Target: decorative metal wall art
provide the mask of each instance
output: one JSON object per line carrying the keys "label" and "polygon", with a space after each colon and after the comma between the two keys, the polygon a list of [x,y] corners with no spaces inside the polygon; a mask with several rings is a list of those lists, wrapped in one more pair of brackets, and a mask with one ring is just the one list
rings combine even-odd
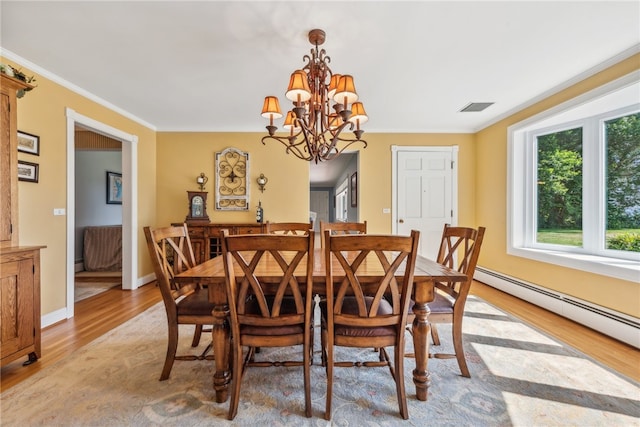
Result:
{"label": "decorative metal wall art", "polygon": [[228,148],[215,154],[216,188],[215,209],[220,210],[249,210],[249,187],[247,184],[247,178],[249,175],[249,154],[235,148]]}

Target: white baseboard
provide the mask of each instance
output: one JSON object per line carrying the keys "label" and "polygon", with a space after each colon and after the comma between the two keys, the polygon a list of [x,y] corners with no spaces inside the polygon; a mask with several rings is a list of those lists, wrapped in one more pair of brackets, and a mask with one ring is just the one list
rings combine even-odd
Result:
{"label": "white baseboard", "polygon": [[[68,319],[67,312],[68,312],[66,308],[63,308],[50,313],[45,315],[41,316],[41,328],[44,328],[60,321]],[[137,283],[138,287],[142,286],[151,282],[155,280],[155,273],[151,273],[140,278],[138,278]]]}
{"label": "white baseboard", "polygon": [[53,324],[67,319],[67,312],[66,307],[52,312],[45,315],[41,316],[41,328],[44,328]]}
{"label": "white baseboard", "polygon": [[626,343],[640,349],[640,319],[588,302],[527,282],[522,281],[482,267],[477,267],[475,272],[474,279],[534,304]]}
{"label": "white baseboard", "polygon": [[137,280],[137,286],[139,287],[149,283],[155,280],[156,279],[155,274],[156,273],[152,273],[142,277]]}

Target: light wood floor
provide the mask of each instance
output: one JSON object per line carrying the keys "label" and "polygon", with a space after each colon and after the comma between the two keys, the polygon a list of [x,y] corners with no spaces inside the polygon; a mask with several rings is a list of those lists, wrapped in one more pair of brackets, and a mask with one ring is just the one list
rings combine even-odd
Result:
{"label": "light wood floor", "polygon": [[[152,283],[133,291],[125,291],[116,288],[79,302],[75,306],[75,317],[45,328],[42,332],[42,350],[43,356],[37,363],[23,367],[22,362],[27,359],[16,361],[0,369],[0,387],[3,391],[23,381],[42,369],[52,365],[70,355],[76,350],[147,309],[161,300],[159,289]],[[514,297],[483,284],[474,281],[472,293],[525,321],[541,329],[623,374],[640,382],[640,351],[632,347]]]}
{"label": "light wood floor", "polygon": [[0,389],[3,391],[24,380],[41,370],[52,365],[70,355],[76,350],[92,341],[161,301],[161,297],[159,289],[153,282],[130,292],[119,288],[113,288],[95,296],[82,300],[75,304],[74,317],[50,326],[42,330],[42,358],[34,364],[24,367],[22,365],[26,358],[16,361],[1,368],[0,375]]}

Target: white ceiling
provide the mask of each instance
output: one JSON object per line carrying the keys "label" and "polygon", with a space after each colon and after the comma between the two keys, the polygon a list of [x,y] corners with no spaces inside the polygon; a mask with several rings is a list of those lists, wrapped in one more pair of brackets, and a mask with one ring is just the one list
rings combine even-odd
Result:
{"label": "white ceiling", "polygon": [[[303,66],[303,56],[312,49],[306,34],[313,28],[325,29],[327,37],[324,45],[335,73],[352,74],[370,119],[364,128],[366,132],[475,132],[584,76],[585,72],[640,51],[640,1],[469,1],[284,1],[137,1],[109,2],[87,1],[0,1],[2,55],[57,81],[69,82],[133,118],[160,131],[222,131],[265,132],[266,120],[259,116],[264,95],[279,95],[282,104],[291,71]],[[459,113],[469,102],[495,102],[483,112]]]}

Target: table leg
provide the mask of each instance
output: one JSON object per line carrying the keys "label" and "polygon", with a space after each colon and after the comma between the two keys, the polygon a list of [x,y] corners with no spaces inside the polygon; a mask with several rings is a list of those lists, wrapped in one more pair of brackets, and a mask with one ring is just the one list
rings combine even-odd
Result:
{"label": "table leg", "polygon": [[214,322],[212,329],[212,339],[215,358],[215,371],[213,379],[213,386],[215,390],[217,403],[224,403],[228,398],[228,388],[231,376],[229,368],[229,361],[230,339],[228,319],[229,311],[227,304],[223,305],[216,305],[213,310]]}
{"label": "table leg", "polygon": [[416,367],[413,373],[413,379],[416,389],[417,400],[426,401],[428,397],[428,389],[430,385],[430,374],[427,367],[429,350],[430,325],[428,321],[430,310],[426,302],[427,295],[424,295],[416,289],[415,302],[413,309],[415,316],[412,327],[415,358]]}

